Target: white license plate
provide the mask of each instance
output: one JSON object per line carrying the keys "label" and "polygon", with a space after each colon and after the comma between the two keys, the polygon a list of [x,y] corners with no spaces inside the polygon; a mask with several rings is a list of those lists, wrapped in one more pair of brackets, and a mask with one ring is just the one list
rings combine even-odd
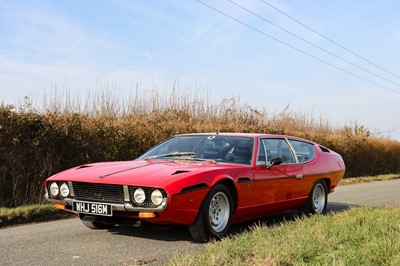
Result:
{"label": "white license plate", "polygon": [[76,212],[88,214],[98,215],[105,216],[112,216],[112,206],[108,204],[95,203],[87,202],[82,202],[76,201],[74,202],[73,203],[73,210]]}

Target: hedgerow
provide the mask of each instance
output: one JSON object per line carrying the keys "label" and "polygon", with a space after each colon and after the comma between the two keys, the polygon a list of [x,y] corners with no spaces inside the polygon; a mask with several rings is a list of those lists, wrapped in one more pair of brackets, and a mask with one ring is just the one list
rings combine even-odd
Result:
{"label": "hedgerow", "polygon": [[347,167],[346,176],[350,177],[394,173],[400,173],[400,142],[374,136],[363,126],[335,128],[331,127],[328,122],[321,121],[317,123],[310,117],[285,110],[279,113],[271,114],[240,102],[237,98],[226,99],[216,103],[196,97],[174,96],[166,100],[153,96],[146,98],[136,99],[129,105],[119,109],[116,101],[103,99],[99,104],[94,103],[84,110],[71,106],[53,105],[39,111],[31,107],[18,109],[13,106],[1,104],[0,109],[0,207],[14,207],[27,204],[35,204],[43,202],[44,187],[43,182],[46,178],[62,170],[86,163],[102,161],[132,160],[159,142],[175,134],[195,132],[246,132],[275,133],[293,135],[309,139],[334,150],[342,155]]}

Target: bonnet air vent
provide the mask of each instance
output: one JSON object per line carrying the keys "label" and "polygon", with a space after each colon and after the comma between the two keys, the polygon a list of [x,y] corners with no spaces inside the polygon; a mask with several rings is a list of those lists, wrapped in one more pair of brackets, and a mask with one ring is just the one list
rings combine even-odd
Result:
{"label": "bonnet air vent", "polygon": [[178,170],[171,175],[175,175],[189,172],[191,171],[182,170]]}
{"label": "bonnet air vent", "polygon": [[76,170],[92,167],[88,165],[83,165],[77,168],[76,169]]}
{"label": "bonnet air vent", "polygon": [[330,152],[329,149],[325,148],[326,147],[319,146],[322,151],[328,153]]}

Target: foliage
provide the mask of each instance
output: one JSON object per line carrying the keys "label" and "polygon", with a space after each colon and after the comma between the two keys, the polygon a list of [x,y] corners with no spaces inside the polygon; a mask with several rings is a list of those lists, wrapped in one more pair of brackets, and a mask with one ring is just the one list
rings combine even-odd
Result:
{"label": "foliage", "polygon": [[327,121],[316,121],[311,115],[303,115],[290,112],[288,107],[281,112],[272,114],[240,102],[237,98],[224,99],[220,102],[212,103],[207,97],[186,95],[175,92],[168,97],[162,97],[156,92],[147,97],[139,97],[137,93],[123,102],[118,102],[110,93],[105,93],[84,104],[66,99],[59,98],[46,101],[41,110],[35,110],[27,97],[19,109],[4,104],[0,105],[0,206],[11,207],[29,204],[42,203],[44,191],[43,182],[46,178],[60,171],[74,166],[97,161],[132,160],[156,144],[175,134],[195,132],[253,132],[287,134],[306,138],[315,141],[340,153],[344,158],[347,168],[346,176],[355,176],[400,173],[400,142],[392,140],[374,137],[368,129],[356,123],[354,127],[332,128]]}

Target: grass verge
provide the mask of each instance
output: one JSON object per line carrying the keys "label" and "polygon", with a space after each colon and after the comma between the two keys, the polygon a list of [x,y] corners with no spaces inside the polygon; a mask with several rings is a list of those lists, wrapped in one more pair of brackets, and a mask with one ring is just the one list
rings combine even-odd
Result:
{"label": "grass verge", "polygon": [[206,244],[204,251],[193,254],[183,255],[173,258],[168,265],[400,265],[400,207],[399,207],[376,208],[368,207],[356,208],[340,213],[332,213],[325,215],[318,215],[310,217],[302,217],[290,222],[285,221],[274,226],[256,225],[249,231],[233,237],[224,239],[218,242]]}
{"label": "grass verge", "polygon": [[74,215],[68,212],[56,209],[53,205],[49,204],[43,205],[35,205],[23,206],[15,208],[6,208],[0,207],[0,228],[14,225],[35,222],[54,220],[64,218],[71,217]]}
{"label": "grass verge", "polygon": [[339,185],[345,185],[361,183],[365,183],[379,181],[383,181],[396,179],[400,179],[400,174],[385,174],[387,175],[368,176],[363,177],[345,178],[340,181]]}

